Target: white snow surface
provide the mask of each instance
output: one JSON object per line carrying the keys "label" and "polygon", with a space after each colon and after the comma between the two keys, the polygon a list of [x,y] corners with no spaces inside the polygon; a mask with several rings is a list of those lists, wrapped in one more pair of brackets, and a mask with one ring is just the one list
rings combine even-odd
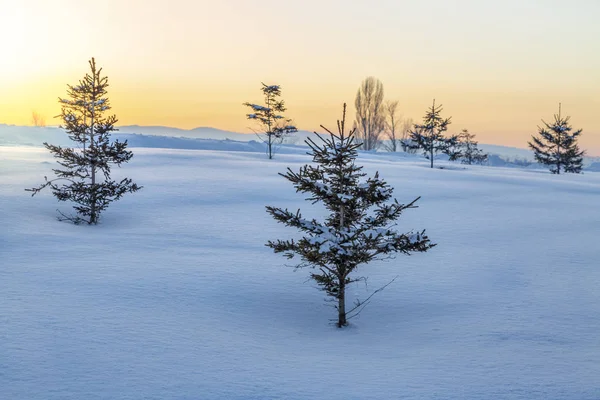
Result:
{"label": "white snow surface", "polygon": [[270,239],[298,237],[293,230],[275,222],[264,210],[266,204],[295,210],[300,207],[306,218],[322,218],[324,210],[304,200],[279,173],[311,161],[307,154],[279,154],[271,161],[260,152],[148,149],[136,149],[132,162],[113,171],[115,177],[130,176],[145,189],[111,205],[98,226],[77,226],[56,220],[56,209],[70,212],[70,205],[58,203],[47,190],[32,198],[22,189],[40,184],[56,163],[43,148],[13,146],[0,148],[0,399],[52,400],[57,399],[380,399],[600,399],[600,249],[598,245],[600,174],[552,176],[549,172],[483,167],[429,169],[425,160],[362,153],[358,160],[370,175],[376,171],[395,189],[395,196],[405,204],[420,195],[419,208],[405,211],[397,228],[403,232],[426,230],[437,246],[429,252],[372,263],[359,269],[369,282],[349,287],[349,300],[363,299],[398,275],[398,279],[378,294],[348,328],[339,330],[328,322],[335,314],[303,270],[294,271],[287,260],[263,245]]}

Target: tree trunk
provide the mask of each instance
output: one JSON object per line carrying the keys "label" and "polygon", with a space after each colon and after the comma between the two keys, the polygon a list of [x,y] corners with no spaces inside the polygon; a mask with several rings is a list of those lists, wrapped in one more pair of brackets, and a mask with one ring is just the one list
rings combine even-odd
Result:
{"label": "tree trunk", "polygon": [[[557,159],[557,174],[560,174],[561,158],[561,153],[560,153],[562,141],[562,137],[561,132],[558,132],[558,136],[557,153],[558,154]],[[559,122],[561,119],[561,103],[559,103],[559,112],[558,116]]]}
{"label": "tree trunk", "polygon": [[269,159],[272,159],[272,135],[270,134],[268,134],[268,147]]}
{"label": "tree trunk", "polygon": [[430,152],[430,165],[432,169],[433,167],[433,147],[431,147]]}
{"label": "tree trunk", "polygon": [[90,142],[89,151],[92,152],[91,167],[91,187],[92,191],[91,198],[91,202],[90,219],[89,224],[97,224],[97,216],[96,205],[97,201],[96,184],[96,169],[95,165],[96,161],[94,151],[95,153],[95,146],[93,138],[94,126],[94,109],[92,112],[90,131]]}
{"label": "tree trunk", "polygon": [[347,325],[345,305],[345,284],[344,279],[340,279],[340,287],[338,297],[338,324],[337,322],[338,329]]}
{"label": "tree trunk", "polygon": [[[345,305],[345,276],[338,276],[339,282],[338,305],[338,321],[337,325],[339,329],[340,328],[347,325]],[[345,207],[341,204],[340,211],[340,225],[339,230],[343,229],[345,225]],[[342,274],[339,268],[338,273]]]}
{"label": "tree trunk", "polygon": [[[96,161],[94,137],[95,119],[95,115],[96,97],[92,94],[91,112],[90,135],[90,141],[89,150],[92,154],[91,177],[91,182],[92,194],[90,215],[90,219],[89,224],[97,224],[97,212],[96,207],[97,203],[96,182]],[[94,89],[96,86],[96,73],[94,69],[93,85]]]}
{"label": "tree trunk", "polygon": [[92,192],[91,197],[91,202],[90,219],[89,224],[96,224],[97,222],[97,213],[96,209],[97,201],[97,197],[95,179],[95,167],[93,164],[92,169],[92,182],[91,186]]}
{"label": "tree trunk", "polygon": [[[272,123],[271,119],[273,116],[272,111],[269,111],[267,123],[268,129],[267,135],[268,139],[268,159],[272,159]],[[268,109],[270,110],[271,108],[271,97],[269,94],[266,99],[266,104]]]}

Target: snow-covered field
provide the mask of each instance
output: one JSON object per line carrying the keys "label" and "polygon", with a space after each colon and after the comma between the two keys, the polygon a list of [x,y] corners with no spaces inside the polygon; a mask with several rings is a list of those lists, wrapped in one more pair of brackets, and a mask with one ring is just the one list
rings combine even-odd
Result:
{"label": "snow-covered field", "polygon": [[271,162],[260,152],[140,149],[130,164],[113,172],[130,176],[145,188],[108,208],[99,226],[77,226],[56,221],[56,208],[69,212],[69,205],[57,203],[48,191],[32,199],[23,189],[41,183],[44,175],[50,176],[54,160],[41,148],[0,147],[0,399],[54,400],[63,399],[559,399],[600,400],[600,173],[553,176],[547,172],[485,167],[428,169],[425,161],[381,155],[362,155],[359,160],[371,174],[376,170],[395,188],[396,197],[403,203],[421,195],[420,208],[408,211],[400,220],[399,230],[424,229],[438,246],[427,253],[369,264],[359,272],[369,277],[369,283],[350,287],[350,299],[363,298],[398,275],[398,279],[377,296],[348,329],[338,330],[327,321],[335,315],[303,270],[295,271],[263,244],[269,239],[289,237],[294,232],[270,219],[263,207],[268,204],[321,215],[321,209],[303,200],[278,173],[310,161],[303,154],[279,154]]}

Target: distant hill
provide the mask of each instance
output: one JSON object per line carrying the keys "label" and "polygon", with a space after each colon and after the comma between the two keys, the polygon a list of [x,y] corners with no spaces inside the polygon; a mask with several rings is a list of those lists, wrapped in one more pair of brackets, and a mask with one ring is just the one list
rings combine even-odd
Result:
{"label": "distant hill", "polygon": [[[229,132],[213,129],[212,133],[204,129],[194,132],[204,138],[190,137],[189,131],[174,128],[156,127],[127,127],[112,134],[113,138],[128,141],[131,147],[184,149],[195,150],[215,150],[261,152],[265,151],[265,145],[259,141],[255,135],[234,134],[229,136]],[[36,127],[5,125],[0,124],[0,146],[26,146],[41,147],[46,142],[62,146],[71,146],[72,142],[64,130],[56,127]],[[286,144],[285,148],[279,149],[279,153],[304,153],[306,148]],[[246,140],[233,140],[228,137],[241,137]],[[132,133],[136,131],[146,133]]]}
{"label": "distant hill", "polygon": [[[129,125],[119,127],[119,131],[112,134],[115,139],[128,140],[131,147],[188,149],[242,151],[261,152],[265,150],[265,146],[255,134],[245,134],[227,131],[209,127],[200,127],[188,130],[170,127]],[[64,130],[56,127],[42,127],[20,126],[0,124],[0,146],[42,146],[44,141],[57,145],[68,146],[72,144]],[[535,168],[539,166],[534,163],[533,155],[530,150],[505,146],[482,144],[479,146],[486,152],[490,154],[489,165],[524,168]],[[277,152],[284,153],[303,153],[307,151],[304,142],[308,137],[314,137],[314,132],[301,131],[285,139],[284,143]],[[586,171],[600,171],[600,158],[586,158]],[[396,153],[400,155],[405,153]]]}
{"label": "distant hill", "polygon": [[533,152],[528,149],[512,147],[499,145],[483,144],[477,145],[485,152],[490,154],[497,155],[501,156],[505,158],[516,159],[521,159],[531,161],[533,162],[534,160]]}
{"label": "distant hill", "polygon": [[0,124],[0,145],[31,146],[42,146],[43,142],[47,142],[58,145],[69,145],[71,142],[63,130],[56,127],[40,127],[20,126]]}
{"label": "distant hill", "polygon": [[589,171],[600,172],[600,162],[596,161],[597,162],[593,162],[585,169]]}
{"label": "distant hill", "polygon": [[225,139],[243,141],[255,140],[257,136],[253,135],[232,132],[209,127],[200,127],[188,130],[184,129],[160,126],[149,126],[129,125],[118,127],[119,133],[123,134],[128,133],[147,135],[181,137],[197,139],[212,139],[221,140]]}
{"label": "distant hill", "polygon": [[[131,133],[147,135],[165,136],[180,137],[198,139],[209,139],[222,140],[226,139],[244,142],[249,141],[261,141],[255,133],[247,133],[247,134],[223,130],[210,127],[199,127],[188,130],[170,127],[158,126],[148,126],[130,125],[128,126],[122,126],[118,127],[120,134]],[[285,139],[285,144],[297,144],[302,145],[307,137],[315,135],[313,132],[301,130]]]}

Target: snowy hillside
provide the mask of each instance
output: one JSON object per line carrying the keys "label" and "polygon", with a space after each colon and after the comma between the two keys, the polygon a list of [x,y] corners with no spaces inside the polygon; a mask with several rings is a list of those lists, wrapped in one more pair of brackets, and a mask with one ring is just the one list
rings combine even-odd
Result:
{"label": "snowy hillside", "polygon": [[113,172],[130,176],[145,189],[112,205],[99,226],[77,226],[56,221],[56,209],[70,211],[47,192],[32,198],[22,189],[39,184],[55,163],[41,148],[0,146],[0,381],[0,398],[37,400],[80,399],[488,399],[600,399],[600,274],[598,245],[600,174],[553,176],[545,172],[502,168],[428,169],[424,161],[387,155],[362,154],[359,160],[370,174],[377,170],[394,188],[401,203],[422,195],[418,209],[410,210],[398,221],[402,230],[425,228],[437,246],[428,253],[373,263],[360,270],[370,280],[350,287],[349,299],[363,298],[398,275],[398,280],[380,293],[347,330],[339,330],[327,323],[335,311],[323,303],[324,295],[307,282],[308,271],[285,267],[289,262],[263,245],[268,239],[292,237],[293,232],[268,217],[265,204],[303,210],[308,215],[320,216],[323,210],[302,199],[278,173],[310,161],[304,154],[280,154],[270,162],[262,153],[194,150],[138,149],[131,163]]}

